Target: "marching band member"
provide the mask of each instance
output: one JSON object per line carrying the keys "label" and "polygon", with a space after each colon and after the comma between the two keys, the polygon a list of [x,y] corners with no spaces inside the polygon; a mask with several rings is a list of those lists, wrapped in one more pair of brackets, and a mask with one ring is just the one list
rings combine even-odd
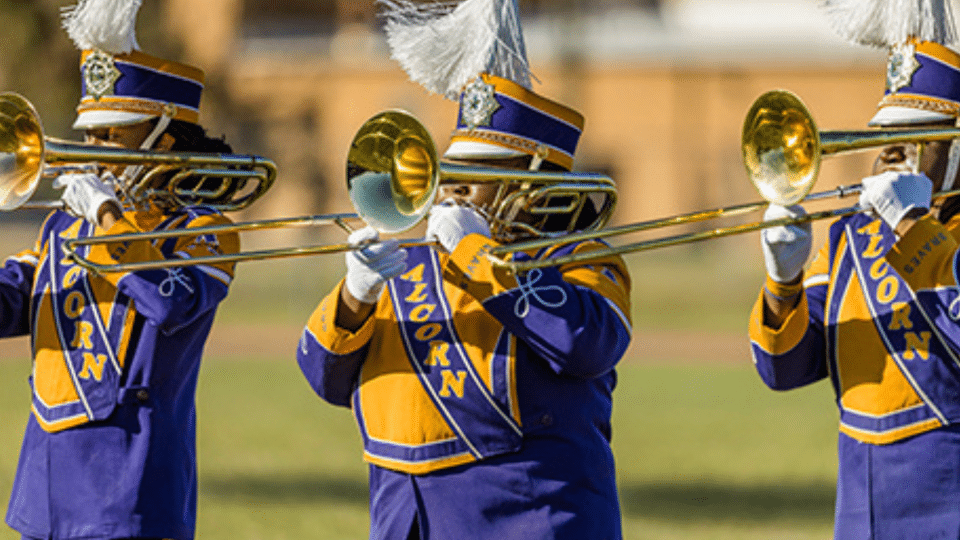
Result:
{"label": "marching band member", "polygon": [[[444,185],[429,215],[426,235],[443,245],[441,252],[427,247],[399,248],[397,240],[381,240],[370,226],[353,233],[349,240],[364,247],[346,254],[346,277],[322,300],[307,323],[298,350],[298,364],[313,389],[328,403],[353,409],[364,444],[364,459],[369,463],[371,539],[520,538],[621,538],[621,524],[613,458],[610,446],[612,393],[616,381],[615,368],[630,340],[630,278],[620,257],[512,274],[491,264],[484,253],[513,236],[490,222],[489,190],[470,184]],[[583,119],[577,112],[538,95],[502,72],[474,74],[462,92],[458,124],[444,158],[495,167],[570,170]],[[600,242],[587,241],[553,247],[530,255],[537,258],[595,249]]]}
{"label": "marching band member", "polygon": [[[960,198],[931,198],[932,192],[955,187],[960,147],[948,141],[923,143],[921,156],[915,144],[896,144],[882,149],[871,177],[864,178],[860,212],[831,224],[828,239],[806,271],[802,269],[811,249],[810,226],[780,226],[763,231],[761,236],[768,277],[750,316],[749,330],[754,361],[762,381],[775,390],[788,390],[829,378],[839,407],[839,462],[835,519],[835,539],[926,538],[960,538],[960,371],[960,333],[957,280],[960,233]],[[960,113],[960,55],[940,43],[940,38],[916,33],[891,39],[886,91],[870,126],[954,126]],[[769,207],[766,219],[803,214],[802,207]],[[949,12],[937,21],[950,29]]]}
{"label": "marching band member", "polygon": [[[203,207],[175,207],[159,201],[133,207],[123,194],[142,172],[135,166],[124,170],[66,174],[57,179],[67,211],[54,211],[45,219],[35,247],[8,258],[0,273],[0,336],[32,335],[32,404],[5,522],[28,539],[194,538],[196,514],[197,474],[195,447],[195,395],[200,359],[217,307],[226,295],[233,276],[233,264],[98,274],[85,270],[63,255],[64,239],[228,223],[219,212]],[[226,142],[209,138],[197,123],[203,73],[195,68],[140,53],[132,31],[139,1],[131,3],[121,15],[110,10],[120,5],[88,0],[66,13],[64,25],[82,51],[83,94],[74,128],[85,130],[88,144],[138,149],[231,152]],[[236,252],[240,248],[235,234],[177,238],[153,244],[142,241],[92,247],[87,254],[94,263],[109,264]]]}

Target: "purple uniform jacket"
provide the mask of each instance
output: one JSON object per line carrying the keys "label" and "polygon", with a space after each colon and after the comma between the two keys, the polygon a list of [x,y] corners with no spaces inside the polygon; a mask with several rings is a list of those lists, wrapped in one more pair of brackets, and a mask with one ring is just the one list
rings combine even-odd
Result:
{"label": "purple uniform jacket", "polygon": [[[620,257],[531,271],[517,276],[492,267],[484,254],[494,243],[479,235],[470,235],[448,257],[426,248],[408,249],[407,272],[390,282],[370,319],[354,334],[333,325],[340,285],[322,301],[306,326],[298,352],[299,366],[316,393],[332,404],[352,407],[364,442],[364,457],[370,464],[371,539],[404,539],[416,517],[423,538],[576,539],[614,539],[622,537],[612,452],[610,448],[612,394],[616,381],[615,367],[630,341],[629,276]],[[554,254],[593,249],[595,242],[564,246]]]}
{"label": "purple uniform jacket", "polygon": [[880,219],[859,213],[831,224],[828,241],[804,275],[804,295],[779,329],[763,324],[762,295],[756,301],[749,325],[754,361],[762,380],[773,389],[786,390],[829,378],[834,389],[839,410],[839,461],[836,518],[836,539],[925,538],[958,538],[960,534],[960,375],[960,290],[957,279],[960,264],[957,259],[960,219],[954,218],[945,226],[929,216],[921,220],[900,239]]}
{"label": "purple uniform jacket", "polygon": [[[183,540],[193,539],[196,519],[195,392],[201,354],[219,302],[226,296],[234,265],[202,266],[98,275],[87,272],[62,255],[64,238],[91,236],[93,226],[64,212],[54,212],[45,220],[35,249],[8,258],[0,273],[0,336],[31,335],[33,358],[30,392],[33,400],[5,521],[24,536],[53,539],[159,537]],[[236,252],[239,246],[236,234],[172,239],[152,245],[145,242],[89,248],[89,258],[101,264]],[[169,214],[154,212],[127,213],[107,234],[226,223],[224,216],[202,207]]]}

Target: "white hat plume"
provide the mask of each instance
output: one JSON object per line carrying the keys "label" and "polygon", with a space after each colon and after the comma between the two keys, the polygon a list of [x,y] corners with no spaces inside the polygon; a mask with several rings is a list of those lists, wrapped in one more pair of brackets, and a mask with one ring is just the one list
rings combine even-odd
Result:
{"label": "white hat plume", "polygon": [[62,24],[69,36],[80,50],[99,49],[112,54],[124,54],[139,49],[135,33],[136,18],[143,0],[79,0],[75,6],[64,8],[62,15]]}
{"label": "white hat plume", "polygon": [[519,11],[515,0],[465,0],[461,2],[413,2],[409,0],[376,0],[384,7],[385,29],[392,57],[398,61],[413,81],[418,82],[429,91],[456,100],[463,86],[482,72],[511,80],[529,89],[532,83],[520,23]]}
{"label": "white hat plume", "polygon": [[889,47],[904,43],[910,38],[950,45],[957,44],[957,34],[949,0],[823,0],[820,5],[828,15],[835,31],[842,37],[854,43],[877,47]]}

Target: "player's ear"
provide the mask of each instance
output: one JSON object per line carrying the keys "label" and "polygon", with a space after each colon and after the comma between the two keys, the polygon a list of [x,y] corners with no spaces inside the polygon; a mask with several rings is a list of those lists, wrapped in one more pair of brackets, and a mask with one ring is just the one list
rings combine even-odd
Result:
{"label": "player's ear", "polygon": [[173,146],[175,142],[175,138],[168,133],[164,133],[161,137],[157,144],[155,145],[155,149],[161,151],[169,151]]}

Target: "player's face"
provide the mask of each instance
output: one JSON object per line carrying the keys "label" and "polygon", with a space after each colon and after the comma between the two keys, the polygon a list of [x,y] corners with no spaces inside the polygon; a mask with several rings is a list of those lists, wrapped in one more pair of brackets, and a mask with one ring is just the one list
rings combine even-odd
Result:
{"label": "player's face", "polygon": [[[114,147],[128,149],[138,149],[152,131],[153,125],[149,122],[141,122],[136,124],[88,129],[85,134],[85,143],[90,145]],[[103,167],[119,177],[124,165],[113,165]]]}
{"label": "player's face", "polygon": [[[884,147],[874,164],[874,174],[890,171],[901,172],[920,172],[926,174],[931,180],[936,191],[942,186],[947,167],[949,150],[951,142],[947,141],[932,141],[921,143],[899,143]],[[953,124],[927,124],[929,125],[910,126],[917,128],[939,128],[948,127]]]}
{"label": "player's face", "polygon": [[441,185],[439,189],[437,200],[439,201],[452,200],[459,204],[463,204],[467,203],[481,208],[489,208],[495,200],[499,186],[492,184],[459,184],[455,185]]}
{"label": "player's face", "polygon": [[116,126],[96,128],[86,130],[85,143],[100,146],[110,146],[137,150],[153,129],[152,123],[148,122],[141,122],[139,123],[122,126]]}
{"label": "player's face", "polygon": [[[461,204],[468,203],[487,210],[492,211],[492,206],[497,200],[501,184],[494,182],[483,184],[465,184],[441,185],[438,191],[437,203],[449,199]],[[529,155],[502,159],[452,159],[448,161],[491,170],[500,169],[525,170],[529,162]],[[501,198],[519,188],[515,184],[508,187],[505,192],[501,194]]]}

